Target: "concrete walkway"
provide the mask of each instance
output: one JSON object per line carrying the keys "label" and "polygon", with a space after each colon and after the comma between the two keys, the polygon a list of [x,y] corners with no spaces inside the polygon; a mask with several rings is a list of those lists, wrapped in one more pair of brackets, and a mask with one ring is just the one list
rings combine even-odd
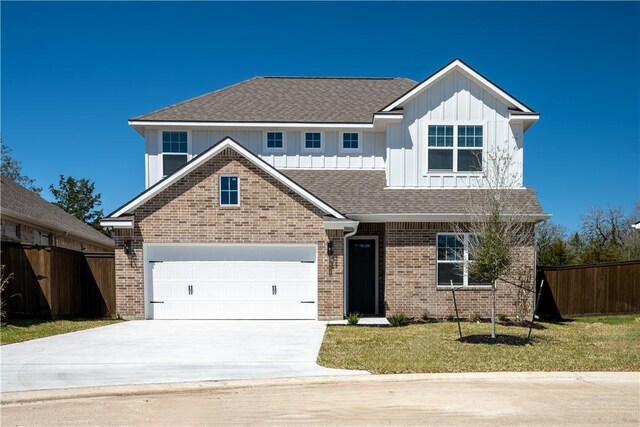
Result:
{"label": "concrete walkway", "polygon": [[491,426],[624,425],[637,426],[640,422],[640,373],[495,373],[356,376],[270,380],[131,386],[2,394],[1,425],[253,425],[440,425]]}
{"label": "concrete walkway", "polygon": [[0,347],[2,392],[127,384],[161,383],[218,380],[361,374],[364,372],[329,369],[318,366],[316,362],[326,324],[314,321],[178,321],[132,321]]}

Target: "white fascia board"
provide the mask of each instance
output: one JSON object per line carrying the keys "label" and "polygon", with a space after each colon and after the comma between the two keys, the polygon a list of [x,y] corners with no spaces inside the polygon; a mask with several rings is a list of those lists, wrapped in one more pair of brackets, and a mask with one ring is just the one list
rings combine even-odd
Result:
{"label": "white fascia board", "polygon": [[128,124],[133,127],[140,126],[182,127],[214,127],[231,128],[235,127],[240,128],[313,128],[358,129],[371,129],[374,127],[373,123],[329,123],[295,122],[200,122],[178,121],[149,121],[129,120]]}
{"label": "white fascia board", "polygon": [[300,186],[246,149],[229,137],[227,137],[206,152],[202,153],[192,160],[184,167],[176,173],[162,180],[112,214],[111,217],[118,217],[135,209],[173,184],[189,173],[227,148],[233,149],[262,170],[288,187],[323,211],[339,219],[345,219],[345,217],[337,211]]}
{"label": "white fascia board", "polygon": [[386,107],[381,111],[387,112],[392,110],[424,90],[436,81],[454,69],[458,69],[463,71],[477,81],[489,89],[500,98],[515,106],[525,112],[532,112],[531,110],[498,87],[469,67],[461,61],[456,59],[456,60],[426,80]]}
{"label": "white fascia board", "polygon": [[338,220],[340,221],[332,220],[328,220],[330,221],[324,220],[324,226],[326,230],[337,230],[352,229],[356,227],[359,223],[358,221],[350,220]]}
{"label": "white fascia board", "polygon": [[514,114],[510,113],[509,117],[509,121],[514,121],[521,120],[526,121],[524,120],[532,121],[536,121],[540,119],[540,114]]}
{"label": "white fascia board", "polygon": [[[348,218],[362,222],[439,222],[466,221],[476,216],[462,213],[441,214],[419,213],[400,213],[396,214],[347,214]],[[525,222],[537,222],[549,219],[552,216],[548,214],[523,214],[516,217]]]}
{"label": "white fascia board", "polygon": [[101,227],[124,228],[133,228],[134,224],[134,220],[132,219],[107,218],[100,220]]}

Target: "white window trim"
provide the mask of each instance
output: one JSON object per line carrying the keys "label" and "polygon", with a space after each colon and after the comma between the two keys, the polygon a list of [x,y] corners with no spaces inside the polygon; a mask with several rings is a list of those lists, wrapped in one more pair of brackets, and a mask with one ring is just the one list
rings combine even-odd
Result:
{"label": "white window trim", "polygon": [[[159,160],[158,169],[160,172],[161,179],[167,176],[164,172],[164,167],[163,169],[165,155],[187,155],[187,163],[193,158],[192,141],[191,131],[184,129],[158,129],[158,151],[159,155],[158,158]],[[163,150],[163,132],[187,132],[187,153],[181,153],[169,152],[165,153]]]}
{"label": "white window trim", "polygon": [[[305,152],[314,153],[312,152],[320,153],[325,151],[325,135],[323,131],[311,130],[306,130],[301,132],[301,152]],[[307,148],[305,143],[306,141],[306,133],[320,133],[320,148]]]}
{"label": "white window trim", "polygon": [[[240,206],[241,200],[241,185],[240,178],[238,174],[220,174],[218,182],[219,186],[218,187],[218,198],[219,206],[223,208],[236,207]],[[237,178],[238,188],[237,193],[238,191],[238,200],[237,204],[222,204],[222,187],[221,183],[223,177],[233,177]]]}
{"label": "white window trim", "polygon": [[[286,152],[287,142],[287,132],[283,130],[273,129],[274,130],[263,131],[263,148],[265,152]],[[282,133],[282,148],[267,147],[267,137],[268,133]]]}
{"label": "white window trim", "polygon": [[[422,130],[422,134],[424,137],[425,157],[425,171],[424,176],[440,176],[450,174],[469,176],[483,176],[487,168],[486,159],[486,155],[488,142],[487,133],[487,121],[427,121]],[[478,149],[480,148],[462,147],[458,147],[458,126],[482,126],[483,145],[481,149],[482,151],[482,170],[477,172],[471,171],[457,171],[458,161],[458,150]],[[429,147],[428,142],[428,136],[429,126],[453,126],[453,147]],[[429,170],[429,149],[453,149],[453,170]]]}
{"label": "white window trim", "polygon": [[[363,136],[362,132],[352,131],[341,131],[339,134],[339,139],[338,144],[339,152],[344,153],[362,153],[363,140]],[[358,135],[358,148],[345,148],[343,144],[344,144],[343,138],[346,133],[350,134],[354,133]]]}
{"label": "white window trim", "polygon": [[[454,288],[467,288],[471,289],[475,288],[484,289],[489,289],[493,286],[490,284],[477,285],[479,284],[469,285],[468,278],[469,280],[468,267],[469,263],[468,240],[472,233],[465,233],[461,234],[455,233],[443,233],[436,233],[435,256],[436,264],[435,269],[436,287],[442,289],[451,289],[452,285],[440,285],[438,279],[438,265],[442,263],[451,264],[458,264],[462,262],[464,263],[463,276],[463,285],[453,285]],[[463,261],[457,261],[438,260],[438,236],[463,236],[464,238]]]}

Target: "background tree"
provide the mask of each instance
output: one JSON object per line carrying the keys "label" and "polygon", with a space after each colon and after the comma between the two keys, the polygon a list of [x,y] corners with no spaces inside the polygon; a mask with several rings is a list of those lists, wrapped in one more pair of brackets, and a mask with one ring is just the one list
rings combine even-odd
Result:
{"label": "background tree", "polygon": [[60,175],[59,179],[58,188],[50,185],[50,190],[55,199],[54,203],[70,214],[100,231],[107,234],[105,230],[99,225],[100,218],[103,217],[103,210],[98,208],[101,204],[101,193],[95,193],[95,184],[86,178],[76,179],[70,176]]}
{"label": "background tree", "polygon": [[35,185],[35,180],[27,176],[22,174],[21,163],[10,156],[12,149],[2,143],[2,138],[0,135],[1,153],[1,173],[17,183],[30,190],[39,194],[42,190],[42,188]]}
{"label": "background tree", "polygon": [[547,221],[536,225],[537,264],[541,266],[560,266],[573,264],[575,261],[575,256],[567,242],[566,233],[566,228],[560,225]]}
{"label": "background tree", "polygon": [[533,224],[522,218],[522,213],[528,211],[528,201],[519,197],[520,177],[521,168],[509,150],[497,148],[489,152],[485,161],[484,189],[473,191],[467,203],[468,223],[453,225],[460,239],[466,232],[475,237],[467,239],[469,256],[473,261],[468,263],[468,272],[470,276],[492,284],[491,313],[492,326],[491,331],[492,338],[496,338],[496,293],[498,280],[517,286],[525,296],[529,296],[534,285],[532,268],[518,261],[522,258],[522,249],[532,245],[534,233]]}

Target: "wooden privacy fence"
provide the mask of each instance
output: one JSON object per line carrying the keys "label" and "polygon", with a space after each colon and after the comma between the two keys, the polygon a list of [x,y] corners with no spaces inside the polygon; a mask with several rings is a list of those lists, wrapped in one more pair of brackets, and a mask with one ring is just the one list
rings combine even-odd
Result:
{"label": "wooden privacy fence", "polygon": [[88,254],[57,247],[24,246],[19,244],[2,242],[1,255],[1,263],[5,266],[5,275],[14,274],[2,294],[8,318],[98,318],[115,316],[115,265],[113,253],[104,253]]}
{"label": "wooden privacy fence", "polygon": [[538,271],[538,287],[544,278],[545,284],[538,310],[539,315],[556,317],[570,315],[593,314],[605,314],[640,312],[640,260],[634,261],[560,267],[540,267]]}

